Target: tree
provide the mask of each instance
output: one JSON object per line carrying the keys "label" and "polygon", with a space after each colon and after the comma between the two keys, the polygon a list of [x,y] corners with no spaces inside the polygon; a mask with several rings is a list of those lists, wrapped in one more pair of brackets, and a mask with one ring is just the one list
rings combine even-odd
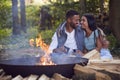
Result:
{"label": "tree", "polygon": [[109,14],[110,20],[109,24],[110,22],[110,27],[114,35],[117,39],[119,42],[120,40],[120,3],[119,5],[120,1],[120,0],[110,0],[109,3]]}
{"label": "tree", "polygon": [[21,29],[25,34],[26,32],[26,20],[25,7],[25,0],[20,0],[20,6],[21,12],[20,10],[21,20]]}
{"label": "tree", "polygon": [[10,19],[11,15],[10,17],[11,8],[10,3],[9,5],[10,0],[0,0],[0,29],[9,28],[11,27],[11,21],[7,19]]}
{"label": "tree", "polygon": [[18,6],[18,1],[16,0],[12,0],[12,12],[13,24],[13,35],[19,35],[20,33],[20,28],[18,16],[18,9],[17,4]]}
{"label": "tree", "polygon": [[48,26],[48,29],[52,29],[52,23],[51,20],[52,22],[52,17],[49,13],[49,9],[46,7],[42,7],[40,11],[40,30],[45,30]]}
{"label": "tree", "polygon": [[86,0],[86,12],[89,13],[98,13],[99,11],[100,6],[97,4],[99,4],[99,0]]}
{"label": "tree", "polygon": [[100,4],[100,12],[103,13],[104,11],[104,0],[99,0]]}
{"label": "tree", "polygon": [[84,14],[86,11],[86,0],[80,0],[80,15]]}

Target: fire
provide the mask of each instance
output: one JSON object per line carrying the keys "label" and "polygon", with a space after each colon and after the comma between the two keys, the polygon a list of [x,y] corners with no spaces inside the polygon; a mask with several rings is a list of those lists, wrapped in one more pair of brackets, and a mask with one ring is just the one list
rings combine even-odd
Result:
{"label": "fire", "polygon": [[36,39],[36,47],[41,47],[41,49],[45,51],[46,54],[49,54],[51,52],[47,49],[49,48],[49,44],[48,46],[42,39],[41,35],[38,35]]}
{"label": "fire", "polygon": [[41,56],[40,63],[42,65],[55,65],[51,60],[49,56],[45,55],[42,57]]}
{"label": "fire", "polygon": [[[44,65],[54,65],[54,64],[51,59],[49,55],[50,55],[49,47],[50,46],[46,44],[42,39],[41,35],[39,34],[35,40],[34,42],[34,39],[30,39],[29,43],[31,46],[36,45],[36,47],[40,47],[45,53],[45,55],[40,58],[40,63],[37,64]],[[34,43],[36,44],[33,44]]]}

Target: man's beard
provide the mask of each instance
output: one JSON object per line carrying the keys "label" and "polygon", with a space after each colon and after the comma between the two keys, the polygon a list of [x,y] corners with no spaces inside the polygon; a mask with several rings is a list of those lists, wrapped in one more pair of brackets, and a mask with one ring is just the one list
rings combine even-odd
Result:
{"label": "man's beard", "polygon": [[76,25],[75,24],[71,22],[70,25],[74,30],[76,27]]}

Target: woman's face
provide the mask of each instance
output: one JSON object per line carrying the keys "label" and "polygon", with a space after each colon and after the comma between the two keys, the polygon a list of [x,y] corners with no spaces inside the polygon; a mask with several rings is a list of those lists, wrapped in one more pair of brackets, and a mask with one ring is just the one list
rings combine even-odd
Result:
{"label": "woman's face", "polygon": [[81,19],[81,24],[83,29],[85,29],[90,28],[88,26],[88,22],[86,17],[84,16],[82,16]]}

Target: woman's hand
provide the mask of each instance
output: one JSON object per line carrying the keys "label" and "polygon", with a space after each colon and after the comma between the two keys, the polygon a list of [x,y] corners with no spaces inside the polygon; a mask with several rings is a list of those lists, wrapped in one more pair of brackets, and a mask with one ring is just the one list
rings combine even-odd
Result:
{"label": "woman's hand", "polygon": [[81,54],[79,55],[84,56],[84,53],[79,50],[76,50],[76,53]]}

